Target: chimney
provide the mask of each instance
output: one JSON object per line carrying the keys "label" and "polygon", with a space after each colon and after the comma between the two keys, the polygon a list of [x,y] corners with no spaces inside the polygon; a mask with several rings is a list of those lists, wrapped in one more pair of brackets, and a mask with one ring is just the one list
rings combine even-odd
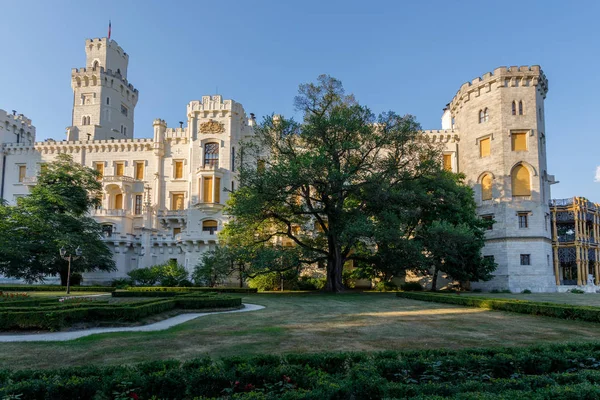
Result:
{"label": "chimney", "polygon": [[183,121],[179,121],[180,127],[181,128],[183,128]]}

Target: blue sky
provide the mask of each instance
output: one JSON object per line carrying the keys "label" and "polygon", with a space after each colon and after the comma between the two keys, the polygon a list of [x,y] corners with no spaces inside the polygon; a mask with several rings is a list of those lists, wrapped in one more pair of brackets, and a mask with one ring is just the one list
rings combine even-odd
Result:
{"label": "blue sky", "polygon": [[595,183],[600,138],[593,118],[598,116],[600,79],[595,70],[600,63],[598,48],[600,1],[530,1],[526,2],[456,1],[256,1],[101,1],[0,1],[2,50],[0,58],[0,108],[19,111],[32,119],[41,141],[46,138],[63,139],[66,126],[71,124],[72,92],[70,88],[70,70],[85,64],[84,39],[106,36],[108,20],[112,19],[112,37],[130,54],[129,81],[141,92],[135,114],[135,137],[151,137],[153,118],[164,118],[172,127],[185,118],[187,102],[217,92],[242,103],[248,113],[294,115],[293,98],[300,83],[312,81],[323,72],[342,80],[346,89],[376,112],[391,110],[415,115],[424,129],[439,129],[442,107],[451,100],[461,84],[500,66],[540,64],[549,80],[549,91],[546,103],[546,130],[548,149],[548,171],[561,182],[551,188],[555,199],[579,195],[600,203],[600,183]]}

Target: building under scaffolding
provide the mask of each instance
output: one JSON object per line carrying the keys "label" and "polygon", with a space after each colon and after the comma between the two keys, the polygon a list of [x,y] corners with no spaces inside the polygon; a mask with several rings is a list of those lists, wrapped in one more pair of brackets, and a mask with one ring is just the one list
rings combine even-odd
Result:
{"label": "building under scaffolding", "polygon": [[569,285],[587,286],[588,291],[600,283],[600,246],[598,238],[600,237],[600,204],[591,202],[583,197],[575,197],[573,198],[552,200],[550,205],[552,222],[552,235],[554,262],[554,271],[557,284],[559,288]]}

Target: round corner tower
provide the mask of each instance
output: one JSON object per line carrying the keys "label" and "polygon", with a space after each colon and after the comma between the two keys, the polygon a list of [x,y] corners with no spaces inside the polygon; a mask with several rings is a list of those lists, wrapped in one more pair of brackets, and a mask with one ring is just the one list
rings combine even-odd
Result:
{"label": "round corner tower", "polygon": [[85,47],[86,55],[86,67],[72,70],[71,84],[74,94],[74,100],[72,118],[72,126],[67,128],[67,140],[92,140],[125,139],[132,138],[134,130],[134,110],[138,100],[138,91],[127,81],[127,72],[129,56],[115,41],[107,38],[86,39]]}
{"label": "round corner tower", "polygon": [[548,81],[539,66],[502,67],[462,85],[450,104],[449,109],[455,129],[459,131],[460,145],[457,156],[459,172],[465,174],[467,183],[473,187],[479,215],[483,218],[493,218],[495,222],[491,230],[487,232],[483,256],[493,257],[498,266],[491,281],[472,285],[486,289],[509,289],[515,293],[526,289],[536,292],[556,291],[556,284],[552,264],[552,251],[549,206],[550,190],[546,164],[544,112],[544,101],[548,88]]}

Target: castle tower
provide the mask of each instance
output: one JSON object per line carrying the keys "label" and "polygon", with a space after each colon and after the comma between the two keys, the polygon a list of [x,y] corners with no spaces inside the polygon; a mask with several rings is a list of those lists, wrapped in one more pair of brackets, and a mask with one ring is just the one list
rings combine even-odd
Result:
{"label": "castle tower", "polygon": [[548,81],[539,66],[499,68],[462,86],[449,106],[454,128],[459,131],[460,147],[458,154],[458,170],[466,175],[467,182],[474,188],[479,215],[483,218],[493,218],[496,222],[487,234],[483,256],[493,257],[498,266],[493,281],[473,285],[486,289],[509,289],[515,293],[527,289],[533,291],[556,291],[556,283],[553,271],[550,220],[549,216],[550,186],[554,178],[547,174],[544,114],[544,101],[548,88]]}
{"label": "castle tower", "polygon": [[74,100],[72,118],[72,126],[67,128],[67,140],[92,140],[123,139],[132,138],[134,131],[134,109],[138,100],[138,91],[127,80],[128,55],[123,50],[115,41],[106,38],[86,39],[85,49],[86,53],[86,68],[72,69],[72,87],[74,94]]}

